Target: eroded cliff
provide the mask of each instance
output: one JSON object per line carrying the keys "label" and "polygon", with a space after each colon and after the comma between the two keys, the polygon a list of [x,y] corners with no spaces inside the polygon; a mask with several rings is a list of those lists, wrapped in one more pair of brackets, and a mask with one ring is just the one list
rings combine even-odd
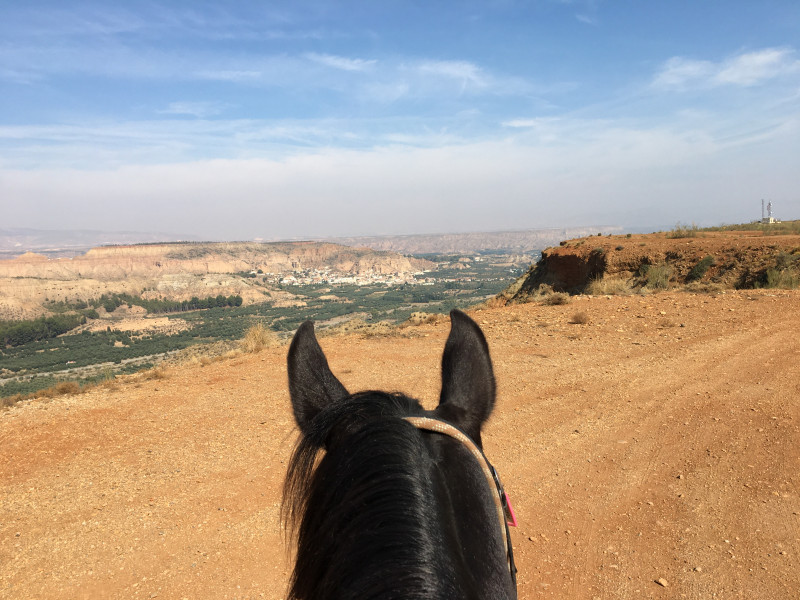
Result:
{"label": "eroded cliff", "polygon": [[524,301],[537,293],[541,285],[551,286],[554,291],[580,293],[603,288],[596,283],[613,281],[620,282],[632,289],[656,285],[653,275],[657,269],[660,276],[657,287],[669,287],[691,283],[726,288],[743,288],[764,287],[779,282],[774,279],[782,277],[786,284],[775,287],[789,287],[800,271],[800,235],[766,235],[759,231],[698,232],[694,237],[670,237],[669,232],[644,235],[626,235],[596,236],[565,241],[559,246],[543,250],[541,258],[505,296],[512,301]]}

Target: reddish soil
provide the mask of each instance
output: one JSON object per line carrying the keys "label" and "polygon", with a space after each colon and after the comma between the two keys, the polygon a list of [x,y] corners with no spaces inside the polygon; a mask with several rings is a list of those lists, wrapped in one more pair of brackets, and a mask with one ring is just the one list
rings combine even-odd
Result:
{"label": "reddish soil", "polygon": [[[707,296],[675,291],[648,296],[578,298],[566,306],[521,304],[472,313],[485,330],[494,356],[499,389],[498,405],[484,435],[487,456],[495,463],[514,502],[520,525],[512,534],[517,557],[520,598],[733,598],[798,599],[800,566],[800,292],[742,291]],[[0,598],[283,598],[290,561],[278,523],[281,484],[295,434],[286,387],[284,346],[202,366],[172,368],[164,379],[130,381],[113,390],[98,389],[81,396],[29,402],[0,414]],[[355,334],[321,339],[333,369],[349,389],[404,389],[430,406],[438,395],[438,363],[449,324],[440,321],[410,329],[417,337],[365,337]],[[589,323],[571,324],[581,312]]]}
{"label": "reddish soil", "polygon": [[691,270],[705,257],[710,255],[714,260],[712,265],[695,283],[715,286],[719,288],[744,288],[763,287],[766,270],[778,266],[782,268],[788,266],[796,276],[800,270],[800,235],[765,235],[760,231],[697,232],[695,237],[673,238],[666,234],[595,236],[562,242],[560,246],[546,249],[538,263],[531,268],[528,279],[521,287],[519,297],[524,298],[535,292],[541,282],[550,285],[558,291],[582,292],[592,280],[604,277],[628,280],[632,285],[641,286],[645,282],[640,275],[642,266],[664,264],[669,265],[672,284],[687,284]]}

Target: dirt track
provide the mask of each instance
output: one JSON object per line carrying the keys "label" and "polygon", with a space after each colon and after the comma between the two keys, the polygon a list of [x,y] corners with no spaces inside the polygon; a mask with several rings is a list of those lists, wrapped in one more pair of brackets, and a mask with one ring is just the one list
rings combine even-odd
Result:
{"label": "dirt track", "polygon": [[[800,292],[746,291],[714,296],[671,292],[645,297],[580,298],[565,306],[519,305],[474,313],[492,348],[499,387],[499,403],[484,436],[487,454],[501,472],[521,522],[513,537],[518,562],[521,598],[695,598],[798,599],[800,591]],[[278,525],[279,491],[294,436],[285,381],[285,347],[200,367],[172,369],[168,377],[48,402],[34,402],[0,414],[0,598],[283,598],[289,565]],[[438,395],[438,363],[448,324],[415,327],[413,338],[322,338],[332,368],[349,389],[404,389],[430,406]],[[581,311],[589,317],[587,325],[568,322]]]}

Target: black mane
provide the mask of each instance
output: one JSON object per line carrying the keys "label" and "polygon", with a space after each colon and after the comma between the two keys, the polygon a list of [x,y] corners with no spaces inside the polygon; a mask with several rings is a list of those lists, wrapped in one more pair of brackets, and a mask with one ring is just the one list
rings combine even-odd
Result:
{"label": "black mane", "polygon": [[[313,435],[301,437],[290,461],[284,492],[283,516],[297,536],[298,558],[292,578],[290,598],[395,598],[399,583],[403,598],[426,599],[442,597],[445,573],[436,568],[440,563],[435,554],[438,527],[436,510],[432,503],[431,459],[420,433],[402,417],[424,414],[419,402],[403,395],[372,391],[356,394],[345,400],[331,404],[313,419]],[[404,574],[404,581],[386,580],[386,567]],[[320,461],[317,455],[323,445],[327,451]]]}

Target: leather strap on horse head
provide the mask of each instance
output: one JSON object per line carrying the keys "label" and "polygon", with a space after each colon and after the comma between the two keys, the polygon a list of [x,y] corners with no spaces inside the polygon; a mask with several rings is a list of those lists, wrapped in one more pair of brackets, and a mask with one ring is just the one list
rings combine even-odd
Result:
{"label": "leather strap on horse head", "polygon": [[404,417],[405,420],[419,429],[430,431],[446,435],[455,439],[463,444],[476,458],[490,486],[495,486],[498,493],[493,496],[499,520],[504,533],[503,538],[510,573],[516,587],[516,567],[514,561],[505,504],[507,500],[496,471],[480,448],[476,445],[470,437],[458,428],[451,424],[437,419],[426,417]]}

